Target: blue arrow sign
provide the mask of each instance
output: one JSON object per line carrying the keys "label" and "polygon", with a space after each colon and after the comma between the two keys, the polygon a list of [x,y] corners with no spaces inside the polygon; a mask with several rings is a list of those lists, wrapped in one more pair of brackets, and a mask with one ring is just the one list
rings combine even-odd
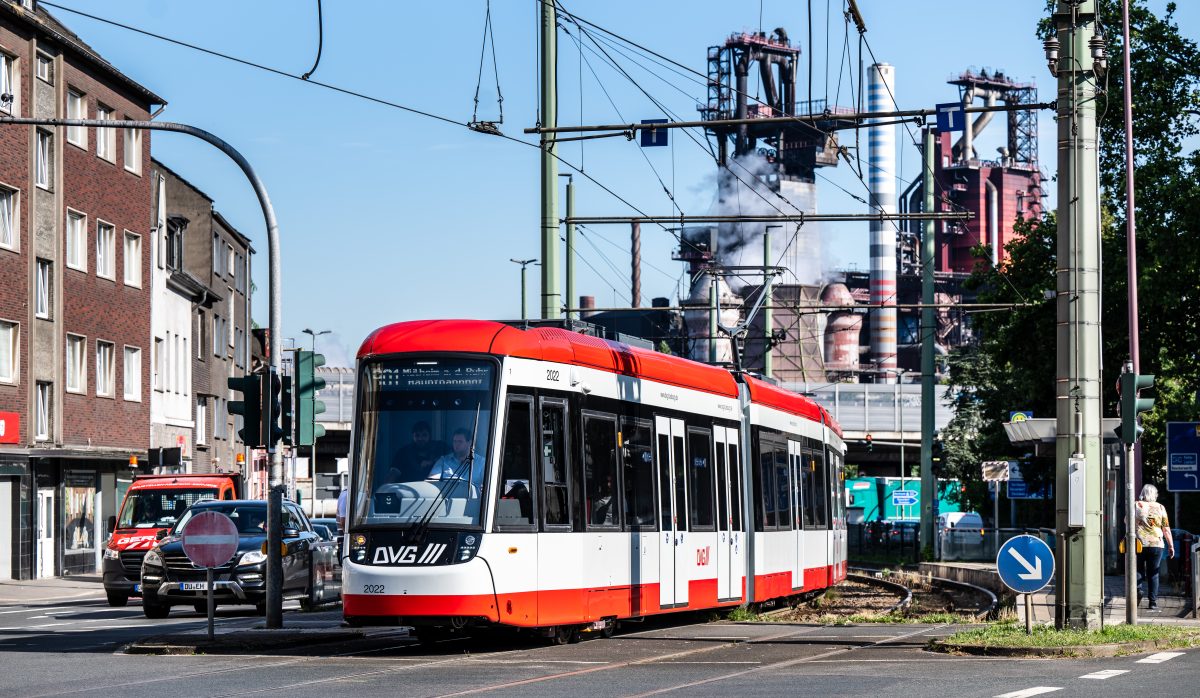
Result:
{"label": "blue arrow sign", "polygon": [[1047,544],[1039,538],[1029,535],[1019,535],[1003,544],[997,554],[997,570],[1001,579],[1009,588],[1018,593],[1032,593],[1044,587],[1053,577],[1055,561],[1053,553]]}
{"label": "blue arrow sign", "polygon": [[912,506],[918,504],[918,492],[911,490],[899,489],[892,492],[892,502],[893,506]]}
{"label": "blue arrow sign", "polygon": [[1167,490],[1171,492],[1191,492],[1200,491],[1200,423],[1192,422],[1168,422],[1167,427]]}
{"label": "blue arrow sign", "polygon": [[940,104],[936,105],[936,111],[937,131],[944,133],[955,131],[965,131],[965,126],[966,116],[963,104],[958,102]]}

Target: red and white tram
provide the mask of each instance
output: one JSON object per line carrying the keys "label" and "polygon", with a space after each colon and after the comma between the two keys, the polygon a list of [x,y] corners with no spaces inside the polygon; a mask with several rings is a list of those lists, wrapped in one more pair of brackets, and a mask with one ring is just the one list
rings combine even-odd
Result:
{"label": "red and white tram", "polygon": [[542,629],[559,634],[580,630],[610,631],[617,620],[675,611],[713,608],[809,594],[839,582],[847,571],[841,432],[829,414],[814,402],[743,374],[556,328],[523,329],[488,321],[417,321],[389,325],[370,334],[359,350],[347,554],[344,564],[344,615],[353,625],[398,622],[430,629],[488,624]]}

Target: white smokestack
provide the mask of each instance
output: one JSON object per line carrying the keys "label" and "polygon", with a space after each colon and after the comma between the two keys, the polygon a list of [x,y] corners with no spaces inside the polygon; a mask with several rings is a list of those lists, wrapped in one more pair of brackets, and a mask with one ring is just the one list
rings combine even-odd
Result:
{"label": "white smokestack", "polygon": [[[871,221],[870,226],[870,303],[884,307],[872,310],[871,359],[880,370],[897,367],[896,264],[896,225],[894,221]],[[869,180],[871,212],[897,213],[897,201],[895,183],[896,161],[895,124],[869,128]],[[894,67],[881,62],[872,66],[869,72],[868,110],[872,112],[888,112],[898,110],[895,103]],[[890,383],[895,381],[895,374],[880,373],[877,381]]]}

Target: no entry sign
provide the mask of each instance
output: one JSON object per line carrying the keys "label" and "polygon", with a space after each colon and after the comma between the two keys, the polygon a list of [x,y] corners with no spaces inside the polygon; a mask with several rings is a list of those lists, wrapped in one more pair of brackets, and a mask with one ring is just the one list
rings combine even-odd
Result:
{"label": "no entry sign", "polygon": [[198,567],[211,568],[219,567],[230,561],[238,547],[238,531],[231,519],[223,513],[210,511],[200,513],[191,518],[182,531],[182,546],[185,554],[192,563]]}

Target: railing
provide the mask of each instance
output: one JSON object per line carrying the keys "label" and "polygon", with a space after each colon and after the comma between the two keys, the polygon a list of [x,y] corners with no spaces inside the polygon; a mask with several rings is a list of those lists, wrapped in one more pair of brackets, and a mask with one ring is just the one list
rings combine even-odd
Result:
{"label": "railing", "polygon": [[848,555],[851,560],[863,562],[874,562],[890,564],[915,564],[920,561],[919,523],[907,521],[896,522],[877,521],[858,524],[849,524],[847,528],[848,548]]}
{"label": "railing", "polygon": [[1053,549],[1055,547],[1053,530],[1047,529],[1004,528],[973,528],[958,527],[942,530],[940,537],[940,561],[962,561],[991,562],[995,561],[999,548],[1010,539],[1020,535],[1033,535],[1042,539]]}

